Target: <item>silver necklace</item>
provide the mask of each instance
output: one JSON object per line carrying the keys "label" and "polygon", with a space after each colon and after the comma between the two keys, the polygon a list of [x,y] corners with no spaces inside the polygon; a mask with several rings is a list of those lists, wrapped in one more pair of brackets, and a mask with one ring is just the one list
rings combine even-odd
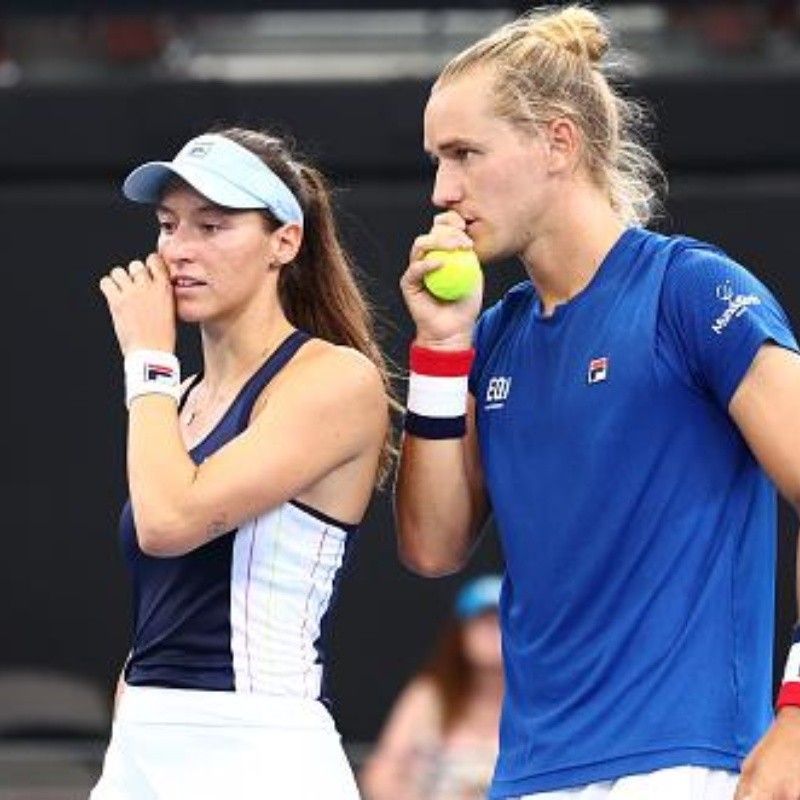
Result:
{"label": "silver necklace", "polygon": [[[187,427],[192,426],[196,419],[201,416],[200,399],[195,393],[198,387],[196,387],[193,393],[191,409],[187,412],[186,423]],[[256,363],[261,363],[275,350],[275,343],[271,341],[259,355]],[[219,402],[222,397],[227,395],[218,391],[214,393],[209,402],[204,404],[207,407]],[[278,341],[283,340],[279,338]]]}

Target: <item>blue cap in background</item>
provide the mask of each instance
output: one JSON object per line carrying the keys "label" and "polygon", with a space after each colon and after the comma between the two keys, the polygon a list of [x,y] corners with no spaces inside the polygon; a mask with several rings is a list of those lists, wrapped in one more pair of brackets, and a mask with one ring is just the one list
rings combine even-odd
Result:
{"label": "blue cap in background", "polygon": [[487,611],[497,611],[499,604],[502,581],[501,576],[492,574],[480,576],[469,581],[461,588],[457,595],[455,605],[455,613],[460,620],[468,620]]}

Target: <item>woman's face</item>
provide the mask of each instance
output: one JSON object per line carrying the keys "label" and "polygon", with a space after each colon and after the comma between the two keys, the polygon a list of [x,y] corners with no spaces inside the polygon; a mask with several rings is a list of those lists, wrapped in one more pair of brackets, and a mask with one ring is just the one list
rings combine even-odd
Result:
{"label": "woman's face", "polygon": [[254,210],[230,210],[214,204],[188,186],[179,185],[166,191],[156,211],[160,231],[157,248],[168,267],[174,289],[177,313],[180,319],[191,322],[211,321],[234,311],[264,288],[265,279],[276,262],[276,231],[269,231],[262,212]]}
{"label": "woman's face", "polygon": [[500,669],[502,665],[501,636],[498,615],[495,611],[488,611],[469,619],[462,624],[463,647],[466,657],[475,669]]}

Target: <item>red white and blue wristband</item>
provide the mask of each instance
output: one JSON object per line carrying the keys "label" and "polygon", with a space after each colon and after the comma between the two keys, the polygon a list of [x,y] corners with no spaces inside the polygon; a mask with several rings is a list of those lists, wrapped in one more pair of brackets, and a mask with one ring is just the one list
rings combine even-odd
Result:
{"label": "red white and blue wristband", "polygon": [[800,706],[800,625],[796,625],[794,629],[792,644],[787,661],[782,684],[777,697],[776,708],[780,709],[787,706]]}
{"label": "red white and blue wristband", "polygon": [[439,351],[412,345],[410,352],[410,369],[407,408],[403,429],[409,434],[420,438],[436,440],[459,438],[465,436],[468,389],[468,377],[475,355],[474,349],[455,351]]}
{"label": "red white and blue wristband", "polygon": [[150,394],[161,394],[171,397],[177,402],[180,397],[180,365],[176,356],[172,353],[156,350],[141,349],[132,351],[125,356],[124,362],[126,405],[130,409],[131,402],[137,397]]}

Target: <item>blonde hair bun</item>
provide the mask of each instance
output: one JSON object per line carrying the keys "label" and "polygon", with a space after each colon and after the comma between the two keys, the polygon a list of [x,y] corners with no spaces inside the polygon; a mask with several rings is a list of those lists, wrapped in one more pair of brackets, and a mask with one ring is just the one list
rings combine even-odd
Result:
{"label": "blonde hair bun", "polygon": [[593,64],[599,63],[610,47],[609,33],[602,19],[590,9],[576,5],[571,5],[558,12],[545,16],[534,15],[529,18],[531,33],[552,44],[560,46],[577,56],[587,60]]}

